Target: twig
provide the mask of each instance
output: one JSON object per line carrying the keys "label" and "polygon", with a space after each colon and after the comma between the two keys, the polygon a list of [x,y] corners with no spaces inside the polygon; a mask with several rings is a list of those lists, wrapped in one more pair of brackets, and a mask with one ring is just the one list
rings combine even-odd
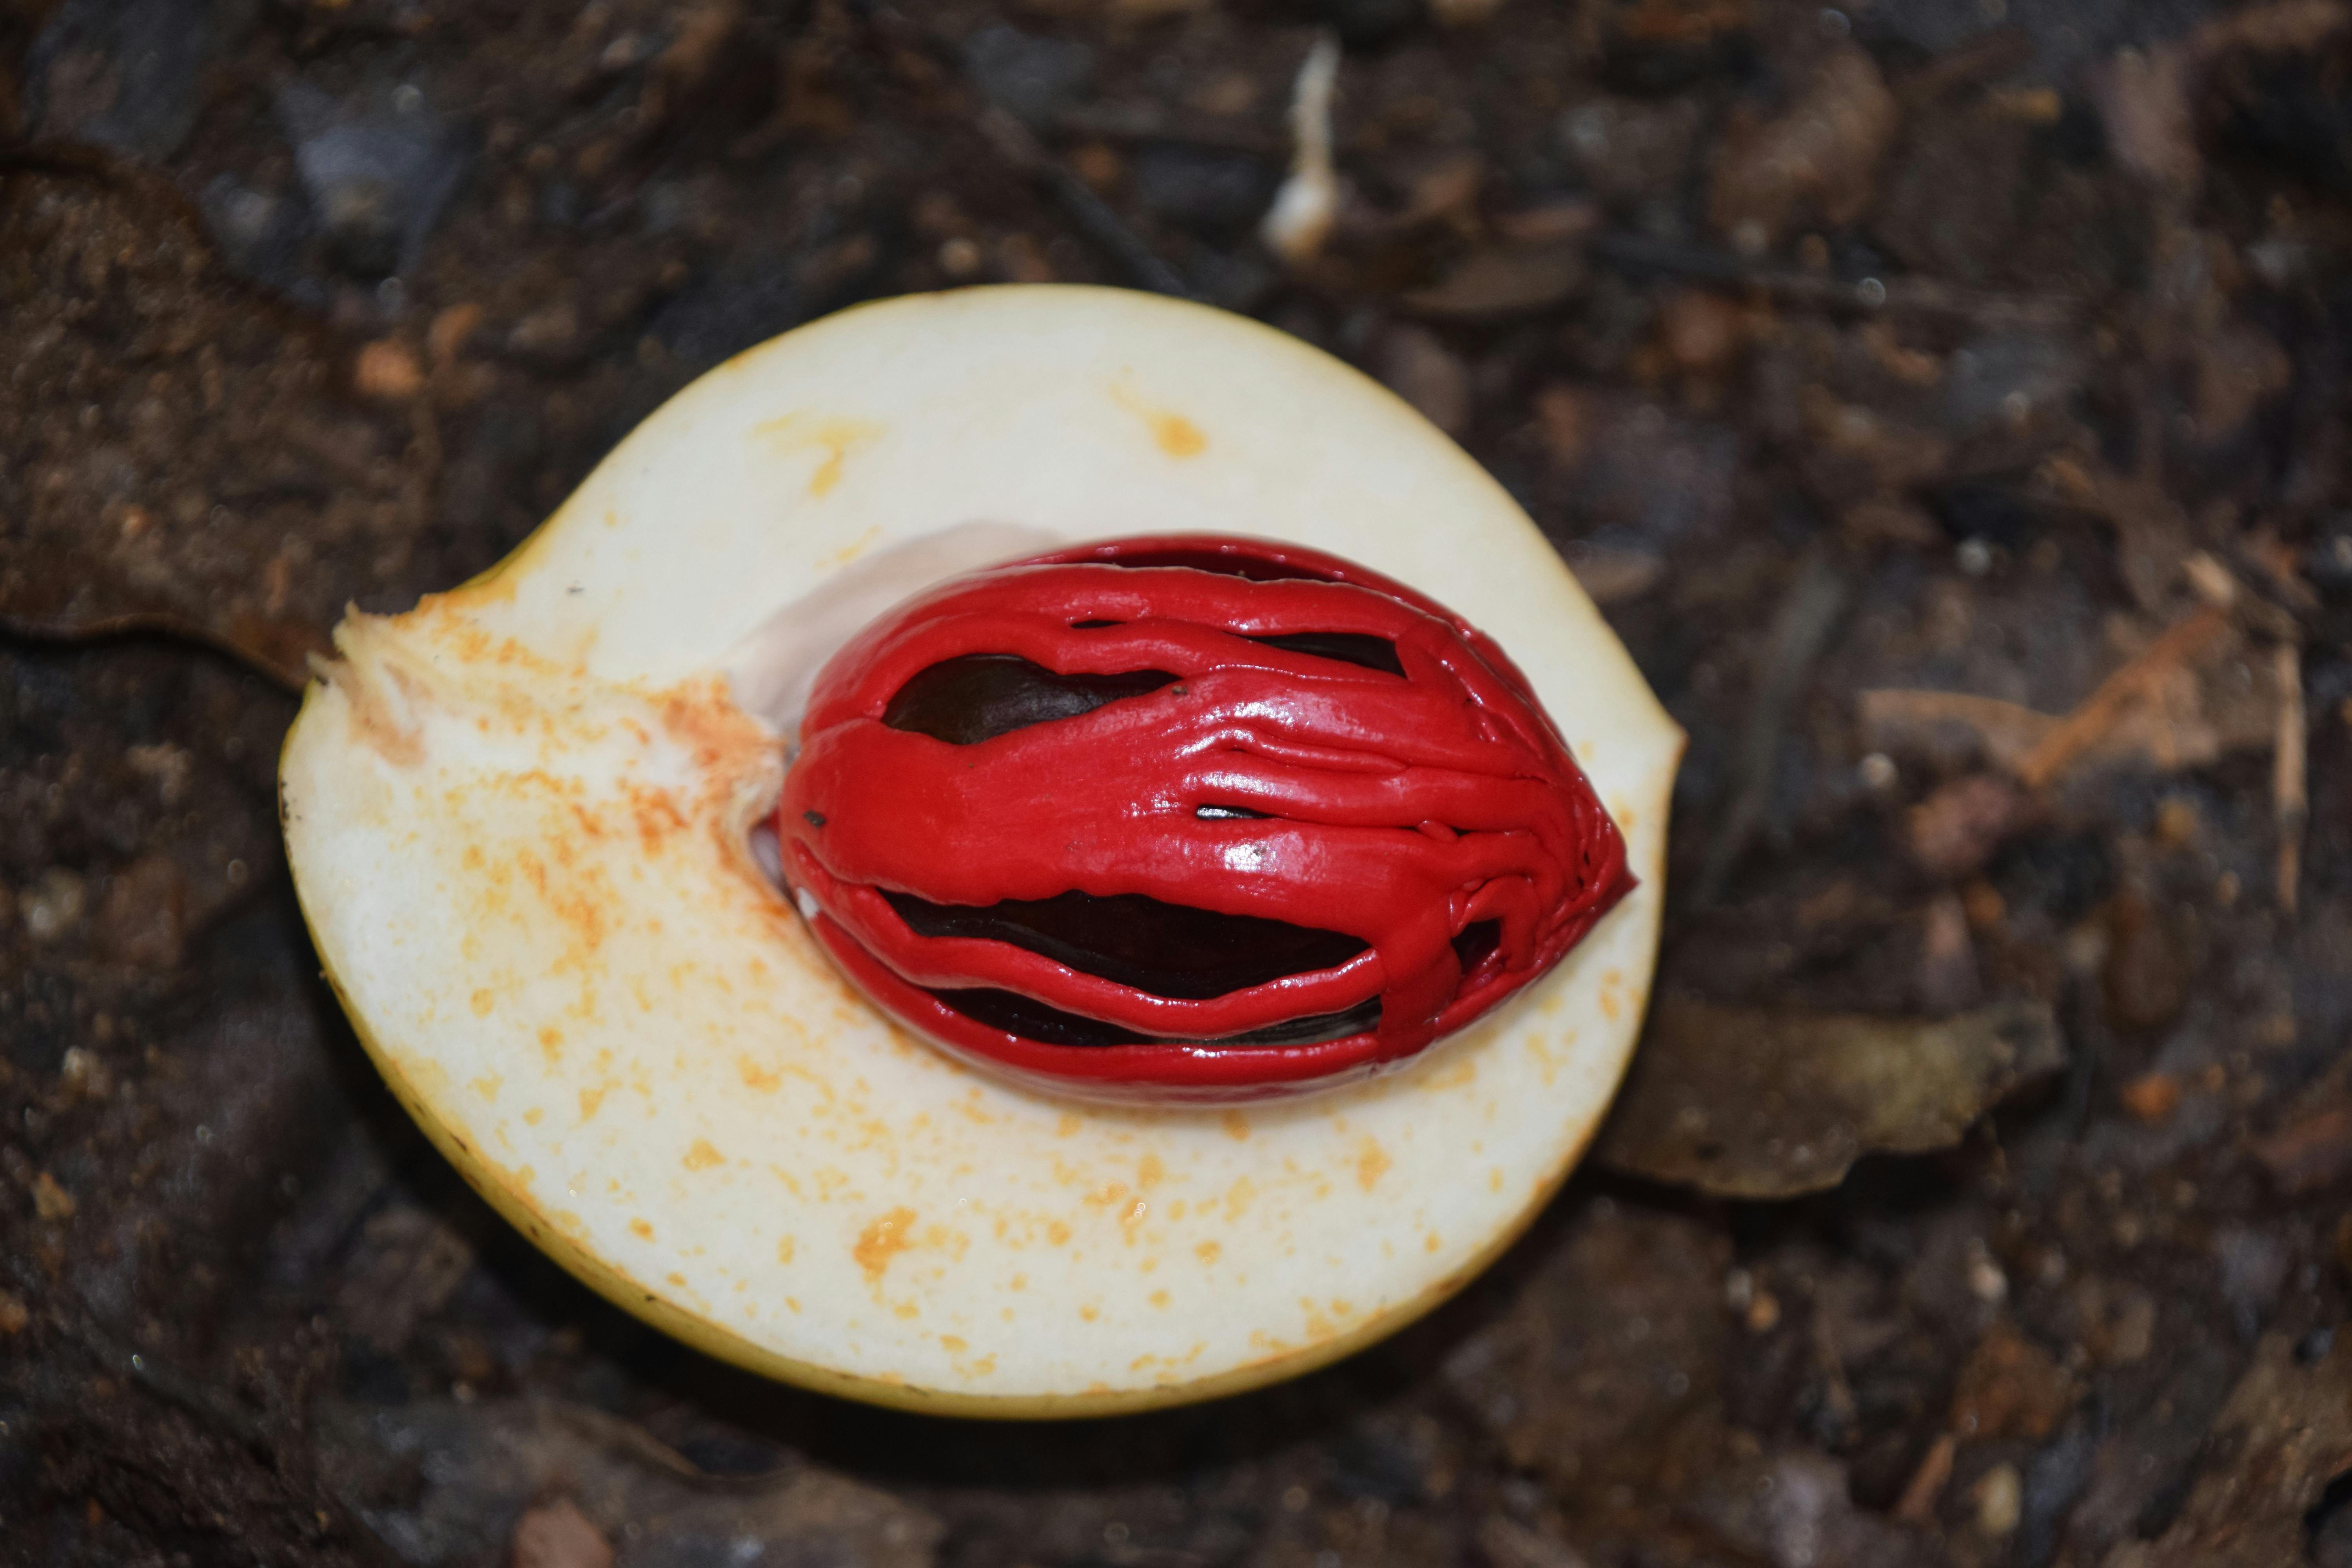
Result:
{"label": "twig", "polygon": [[1949,1432],[1938,1434],[1903,1491],[1894,1510],[1894,1517],[1904,1523],[1927,1523],[1934,1519],[1936,1505],[1952,1474],[1958,1443]]}
{"label": "twig", "polygon": [[2298,647],[2284,641],[2273,650],[2279,700],[2273,764],[2273,803],[2278,838],[2275,889],[2281,909],[2291,920],[2297,910],[2301,857],[2308,813],[2307,788],[2306,717]]}
{"label": "twig", "polygon": [[1274,159],[1285,157],[1290,149],[1286,139],[1248,124],[1238,124],[1224,119],[1189,114],[1156,103],[1136,104],[1078,105],[1062,110],[1055,117],[1054,128],[1063,135],[1115,142],[1172,143]]}
{"label": "twig", "polygon": [[1042,185],[1075,224],[1092,242],[1111,257],[1140,288],[1180,298],[1190,298],[1192,290],[1174,267],[1162,258],[1077,175],[1046,153],[1024,123],[1000,106],[990,104],[982,110],[979,122],[984,135],[1004,161]]}
{"label": "twig", "polygon": [[2107,678],[2088,698],[2071,711],[2026,755],[2016,771],[2021,782],[2032,789],[2041,790],[2116,725],[2127,708],[2155,688],[2158,681],[2192,658],[2229,626],[2229,616],[2225,610],[2209,605],[2176,624],[2142,652]]}
{"label": "twig", "polygon": [[1613,232],[1594,236],[1588,249],[1595,259],[1627,272],[1654,272],[1759,289],[1783,304],[1801,309],[1955,320],[1988,328],[2059,329],[2072,322],[2081,310],[2080,302],[2067,296],[2011,296],[1969,289],[1933,279],[1900,277],[1852,283],[1820,275],[1758,265],[1729,252],[1639,234]]}
{"label": "twig", "polygon": [[1697,904],[1713,903],[1759,826],[1790,710],[1808,673],[1824,647],[1848,598],[1848,586],[1823,549],[1817,547],[1805,557],[1774,618],[1761,661],[1761,673],[1738,752],[1733,792],[1704,865],[1696,890]]}

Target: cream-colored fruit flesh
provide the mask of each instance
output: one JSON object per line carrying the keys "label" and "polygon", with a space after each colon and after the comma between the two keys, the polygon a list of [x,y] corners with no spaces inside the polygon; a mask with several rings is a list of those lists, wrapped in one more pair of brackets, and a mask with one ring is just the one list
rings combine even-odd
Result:
{"label": "cream-colored fruit flesh", "polygon": [[[1472,460],[1385,390],[1312,348],[1240,318],[1130,292],[1010,287],[900,300],[846,311],[744,353],[680,393],[614,450],[558,513],[499,569],[401,617],[350,617],[286,744],[282,793],[292,872],[322,959],[361,1035],[397,1094],[472,1183],[539,1244],[613,1300],[703,1349],[779,1378],[890,1404],[983,1415],[1074,1415],[1181,1402],[1300,1373],[1402,1325],[1457,1288],[1515,1237],[1581,1152],[1623,1069],[1647,997],[1660,913],[1666,807],[1682,740],[1602,620],[1524,514]],[[1492,633],[1526,669],[1627,838],[1641,887],[1528,994],[1393,1077],[1286,1103],[1226,1110],[1112,1110],[1034,1096],[965,1069],[883,1020],[835,975],[746,842],[782,778],[783,739],[810,662],[890,597],[930,576],[1067,540],[1202,529],[1271,536],[1339,552],[1418,586]]]}

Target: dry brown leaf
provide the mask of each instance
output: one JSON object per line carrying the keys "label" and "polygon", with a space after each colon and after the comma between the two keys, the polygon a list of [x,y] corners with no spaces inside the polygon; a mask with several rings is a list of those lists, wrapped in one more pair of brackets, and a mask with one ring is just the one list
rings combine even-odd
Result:
{"label": "dry brown leaf", "polygon": [[2107,1568],[2267,1568],[2308,1561],[2306,1520],[2352,1454],[2352,1336],[2337,1336],[2332,1350],[2314,1365],[2300,1364],[2289,1335],[2273,1333],[2260,1342],[2252,1366],[2230,1394],[2207,1443],[2217,1461],[2202,1472],[2169,1529],[2155,1542],[2128,1542],[2105,1559]]}
{"label": "dry brown leaf", "polygon": [[2032,1001],[2003,1004],[1935,1021],[1742,1007],[1668,999],[1659,1002],[1595,1154],[1601,1163],[1621,1172],[1696,1188],[1712,1195],[1752,1199],[1783,1198],[1837,1186],[1855,1160],[1871,1152],[1917,1152],[1954,1145],[1979,1116],[2025,1082],[2061,1068],[2066,1052],[2049,1006]]}
{"label": "dry brown leaf", "polygon": [[1516,246],[1493,246],[1472,251],[1436,285],[1403,295],[1404,305],[1426,315],[1466,320],[1497,318],[1545,309],[1569,300],[1580,289],[1587,272],[1581,246],[1570,241]]}

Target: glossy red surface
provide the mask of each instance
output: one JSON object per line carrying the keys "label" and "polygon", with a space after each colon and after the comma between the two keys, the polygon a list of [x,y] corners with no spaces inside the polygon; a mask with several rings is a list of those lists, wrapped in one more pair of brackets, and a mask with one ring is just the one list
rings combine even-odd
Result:
{"label": "glossy red surface", "polygon": [[[1205,536],[1117,541],[950,580],[895,608],[845,646],[817,677],[776,818],[786,876],[835,960],[883,1010],[959,1055],[1048,1088],[1100,1098],[1210,1101],[1272,1097],[1346,1080],[1404,1059],[1468,1023],[1553,965],[1633,885],[1622,838],[1517,669],[1489,639],[1415,591],[1339,558],[1270,542]],[[1068,910],[1073,893],[1121,903],[1076,902],[1077,942],[1141,902],[1299,927],[1300,951],[1361,948],[1322,967],[1199,995],[1202,984],[1091,973],[1066,945],[970,931],[976,910]],[[1011,670],[1013,658],[1069,686],[1125,675],[1128,691],[1086,710],[960,743],[901,726],[927,670]],[[975,1016],[977,991],[1066,1021],[1034,1030],[1132,1043],[1057,1044]],[[1234,1041],[1250,1033],[1313,1032],[1318,1022],[1340,1037],[1279,1045]],[[1241,921],[1225,961],[1246,966],[1261,926]],[[1376,1003],[1377,1025],[1347,1024]]]}

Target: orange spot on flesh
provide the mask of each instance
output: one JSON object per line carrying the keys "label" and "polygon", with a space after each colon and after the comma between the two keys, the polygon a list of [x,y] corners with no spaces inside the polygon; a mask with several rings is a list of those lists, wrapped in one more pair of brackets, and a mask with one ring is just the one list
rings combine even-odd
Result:
{"label": "orange spot on flesh", "polygon": [[816,450],[825,455],[809,479],[807,489],[811,498],[823,499],[839,483],[847,456],[855,449],[871,443],[883,433],[881,426],[869,421],[844,418],[814,419],[796,412],[758,425],[755,433],[781,454]]}
{"label": "orange spot on flesh", "polygon": [[912,1245],[911,1229],[917,1216],[914,1210],[903,1206],[890,1210],[866,1227],[851,1252],[870,1284],[877,1284],[891,1260]]}
{"label": "orange spot on flesh", "polygon": [[1189,418],[1173,411],[1150,405],[1125,384],[1115,384],[1110,391],[1115,401],[1143,421],[1154,443],[1164,455],[1180,460],[1196,457],[1205,450],[1209,442],[1203,431]]}
{"label": "orange spot on flesh", "polygon": [[698,1138],[691,1145],[681,1162],[687,1169],[696,1171],[710,1168],[724,1163],[724,1156],[706,1139]]}

